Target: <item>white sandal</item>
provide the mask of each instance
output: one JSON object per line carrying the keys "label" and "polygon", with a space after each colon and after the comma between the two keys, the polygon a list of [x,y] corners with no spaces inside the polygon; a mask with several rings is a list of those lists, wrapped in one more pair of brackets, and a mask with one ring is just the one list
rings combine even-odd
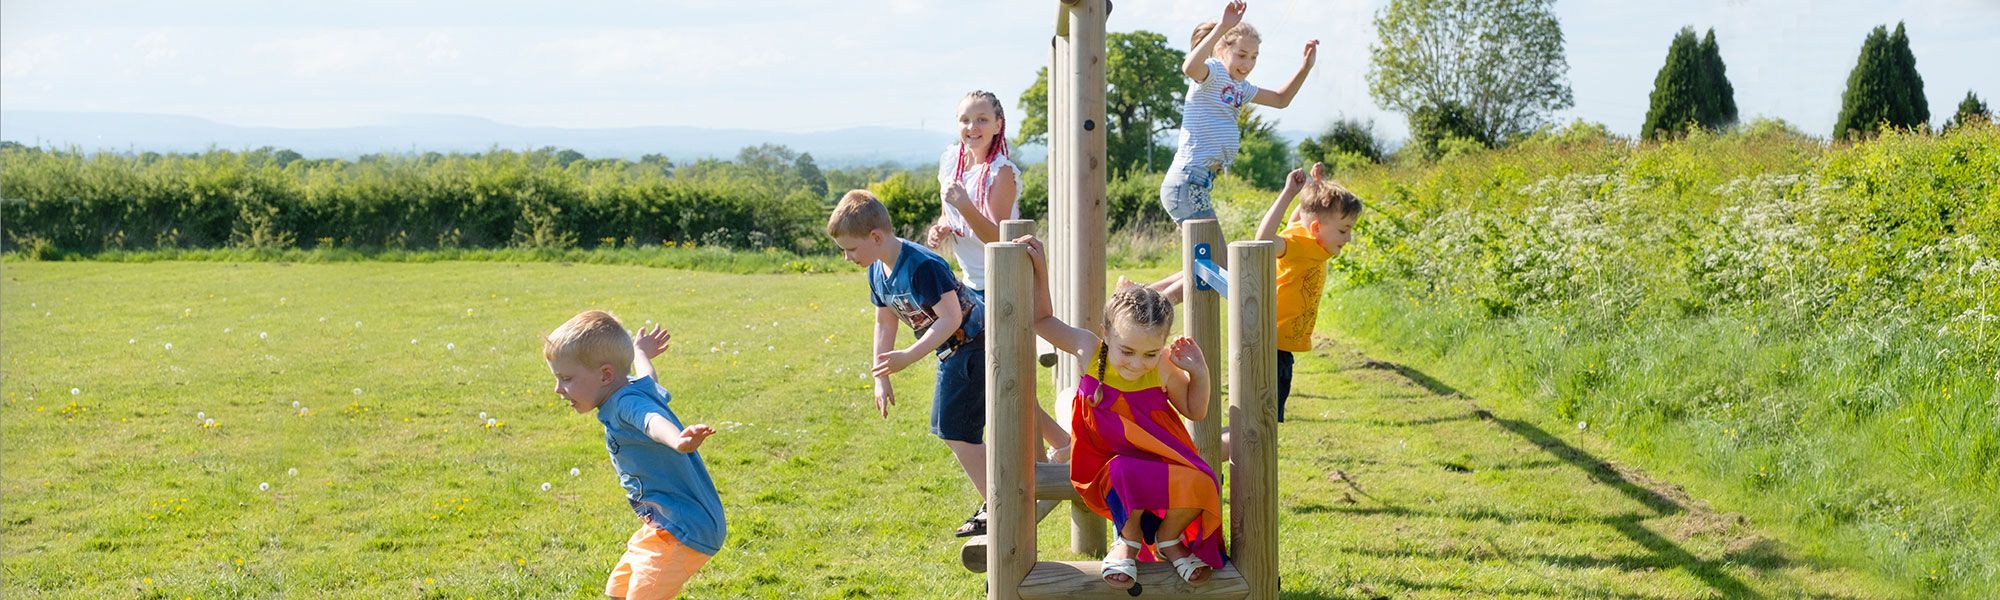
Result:
{"label": "white sandal", "polygon": [[[1183,580],[1193,585],[1199,585],[1206,582],[1207,578],[1199,582],[1195,582],[1192,577],[1198,569],[1209,568],[1212,576],[1213,568],[1187,548],[1191,552],[1186,556],[1172,561],[1172,565]],[[1156,552],[1165,548],[1183,545],[1183,539],[1157,541],[1154,546]]]}
{"label": "white sandal", "polygon": [[[1108,553],[1102,564],[1101,578],[1114,589],[1127,590],[1137,584],[1137,570],[1135,558],[1114,559]],[[1143,544],[1125,539],[1121,536],[1113,535],[1114,544],[1127,546],[1136,551],[1143,549]],[[1115,574],[1123,574],[1130,580],[1124,582],[1112,581],[1109,577]]]}

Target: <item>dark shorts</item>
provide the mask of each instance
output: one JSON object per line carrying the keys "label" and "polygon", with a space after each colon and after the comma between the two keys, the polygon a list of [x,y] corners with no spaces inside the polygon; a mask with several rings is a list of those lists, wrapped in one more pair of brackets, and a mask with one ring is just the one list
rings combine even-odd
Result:
{"label": "dark shorts", "polygon": [[983,443],[983,430],[985,423],[985,351],[983,339],[975,339],[940,360],[931,415],[931,432],[942,439],[977,444]]}
{"label": "dark shorts", "polygon": [[1294,353],[1285,351],[1277,351],[1278,414],[1278,422],[1285,422],[1285,407],[1292,387],[1294,360]]}

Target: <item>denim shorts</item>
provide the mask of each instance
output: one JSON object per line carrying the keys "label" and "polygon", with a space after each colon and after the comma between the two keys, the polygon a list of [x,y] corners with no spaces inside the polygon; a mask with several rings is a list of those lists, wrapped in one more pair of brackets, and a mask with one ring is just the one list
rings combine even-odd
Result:
{"label": "denim shorts", "polygon": [[1215,174],[1205,168],[1189,167],[1170,172],[1163,180],[1160,192],[1160,202],[1176,224],[1191,219],[1216,219],[1211,198],[1211,190]]}
{"label": "denim shorts", "polygon": [[943,440],[983,444],[983,429],[985,425],[985,383],[986,369],[984,340],[975,338],[940,360],[931,415],[931,432]]}
{"label": "denim shorts", "polygon": [[1277,351],[1278,413],[1278,422],[1284,422],[1286,403],[1291,392],[1295,359],[1294,353],[1285,351]]}

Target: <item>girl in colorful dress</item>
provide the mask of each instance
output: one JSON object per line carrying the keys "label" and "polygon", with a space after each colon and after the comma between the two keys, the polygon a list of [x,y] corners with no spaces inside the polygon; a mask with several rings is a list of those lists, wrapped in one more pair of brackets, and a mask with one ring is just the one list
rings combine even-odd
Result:
{"label": "girl in colorful dress", "polygon": [[1208,412],[1211,381],[1202,350],[1189,338],[1172,336],[1173,305],[1160,292],[1124,282],[1105,306],[1103,337],[1055,318],[1049,298],[1044,254],[1039,241],[1027,235],[1017,241],[1028,244],[1036,278],[1034,331],[1058,349],[1089,360],[1078,386],[1070,392],[1075,451],[1071,461],[1071,482],[1090,509],[1116,524],[1116,542],[1103,562],[1102,575],[1111,588],[1128,589],[1136,583],[1136,560],[1171,562],[1180,576],[1191,584],[1204,584],[1224,562],[1219,480],[1200,456],[1181,419],[1201,420]]}

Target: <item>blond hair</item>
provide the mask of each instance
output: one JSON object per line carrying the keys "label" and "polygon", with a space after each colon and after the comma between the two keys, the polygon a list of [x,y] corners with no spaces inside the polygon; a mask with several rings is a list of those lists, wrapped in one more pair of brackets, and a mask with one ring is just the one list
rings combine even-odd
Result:
{"label": "blond hair", "polygon": [[545,360],[570,359],[594,370],[600,365],[611,365],[619,375],[629,375],[636,351],[632,339],[615,316],[602,310],[587,310],[573,317],[544,338],[543,351]]}
{"label": "blond hair", "polygon": [[[1257,29],[1247,22],[1240,22],[1235,26],[1223,34],[1210,51],[1211,55],[1219,52],[1221,48],[1234,46],[1238,41],[1246,38],[1261,42],[1261,36]],[[1194,30],[1190,44],[1191,51],[1197,50],[1200,43],[1220,24],[1216,21],[1208,21],[1197,26]]]}
{"label": "blond hair", "polygon": [[829,236],[858,238],[865,236],[875,230],[893,231],[893,226],[887,209],[872,192],[862,189],[855,189],[846,193],[835,208],[829,218],[826,231]]}
{"label": "blond hair", "polygon": [[1307,183],[1299,196],[1299,207],[1301,211],[1323,218],[1345,218],[1359,215],[1362,210],[1362,202],[1353,194],[1342,186],[1328,179],[1317,179]]}

